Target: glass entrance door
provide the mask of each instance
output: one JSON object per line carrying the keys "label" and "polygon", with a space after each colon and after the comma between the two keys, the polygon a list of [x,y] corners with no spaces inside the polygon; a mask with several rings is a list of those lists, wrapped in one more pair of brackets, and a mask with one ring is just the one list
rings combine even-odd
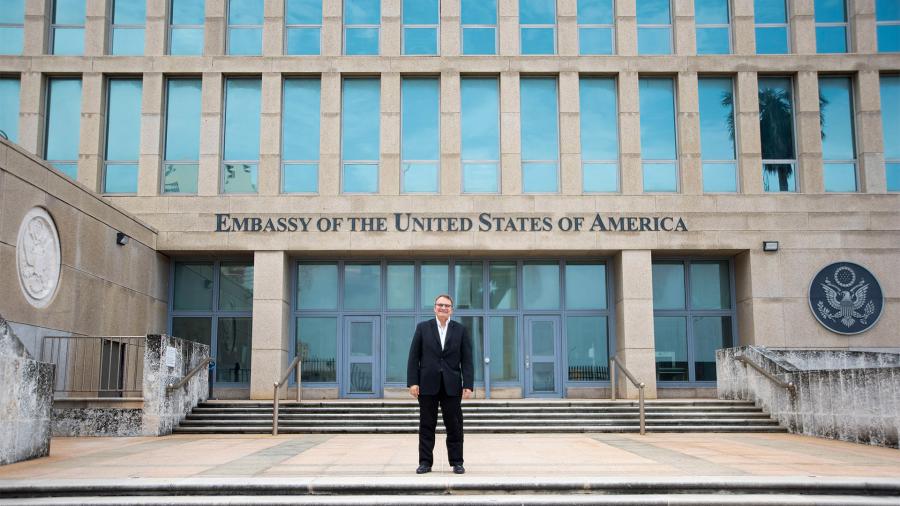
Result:
{"label": "glass entrance door", "polygon": [[343,336],[345,355],[343,378],[341,385],[342,397],[359,398],[380,397],[382,384],[377,351],[380,349],[379,316],[349,316],[344,318]]}
{"label": "glass entrance door", "polygon": [[560,352],[560,321],[558,317],[525,317],[525,392],[527,397],[561,397],[562,393],[559,362]]}

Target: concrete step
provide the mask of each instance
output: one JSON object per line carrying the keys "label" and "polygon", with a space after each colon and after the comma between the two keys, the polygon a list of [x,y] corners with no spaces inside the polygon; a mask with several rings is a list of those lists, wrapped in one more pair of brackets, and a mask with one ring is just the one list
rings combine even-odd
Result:
{"label": "concrete step", "polygon": [[[571,420],[551,420],[532,418],[518,418],[505,420],[466,418],[465,422],[466,426],[511,424],[516,425],[594,425],[599,426],[620,424],[632,421],[638,423],[636,418],[621,419],[603,418]],[[409,418],[399,419],[376,419],[366,418],[346,419],[324,418],[291,418],[279,417],[279,426],[305,426],[338,425],[358,426],[365,425],[377,426],[382,425],[418,425],[418,419]],[[684,418],[660,419],[646,419],[646,423],[658,425],[668,425],[688,423],[699,425],[707,424],[716,425],[777,424],[777,422],[769,418],[707,418]],[[198,419],[188,418],[182,422],[182,426],[214,425],[225,426],[234,424],[249,425],[271,425],[272,417],[260,417],[249,419]]]}
{"label": "concrete step", "polygon": [[[570,426],[554,425],[527,426],[523,425],[506,425],[466,426],[466,433],[602,433],[639,432],[639,423],[622,425],[574,425]],[[363,434],[370,433],[417,433],[418,427],[414,425],[356,426],[341,425],[325,426],[292,426],[279,424],[279,434],[349,433]],[[646,425],[646,431],[653,432],[695,433],[700,432],[746,432],[750,433],[767,432],[783,433],[787,430],[778,425],[755,425]],[[231,433],[260,434],[271,433],[271,423],[267,426],[262,425],[194,426],[179,426],[174,429],[175,433],[212,434],[226,434]],[[439,423],[437,433],[445,432]]]}

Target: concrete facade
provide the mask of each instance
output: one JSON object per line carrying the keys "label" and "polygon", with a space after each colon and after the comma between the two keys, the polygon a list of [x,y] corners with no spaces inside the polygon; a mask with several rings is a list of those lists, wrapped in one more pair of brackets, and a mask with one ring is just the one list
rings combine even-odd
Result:
{"label": "concrete facade", "polygon": [[[652,262],[660,258],[721,258],[733,261],[738,344],[855,349],[900,347],[900,280],[892,274],[900,270],[900,195],[886,191],[878,76],[900,71],[900,55],[876,53],[872,16],[874,0],[850,1],[851,54],[816,55],[812,1],[790,2],[791,55],[755,55],[752,2],[734,2],[732,10],[732,55],[696,56],[693,0],[673,2],[674,55],[638,56],[635,0],[616,1],[615,56],[578,56],[576,0],[557,0],[557,56],[520,56],[517,5],[514,0],[499,0],[498,56],[460,56],[459,0],[441,1],[440,56],[401,56],[400,0],[382,0],[380,57],[342,56],[341,2],[323,1],[322,56],[284,56],[283,1],[266,2],[261,56],[225,56],[226,0],[207,0],[203,57],[165,56],[167,1],[148,0],[145,57],[106,56],[109,0],[89,0],[84,57],[47,56],[48,0],[27,1],[24,56],[0,56],[0,73],[21,78],[19,145],[29,152],[41,154],[46,76],[81,75],[82,89],[78,182],[96,193],[102,189],[105,80],[118,75],[143,77],[138,193],[105,198],[153,227],[155,234],[130,227],[136,241],[173,259],[238,258],[254,261],[252,380],[244,397],[269,398],[273,384],[292,357],[292,267],[298,259],[379,258],[594,258],[606,260],[614,281],[615,349],[631,371],[648,385],[648,397],[698,395],[697,387],[660,393],[655,380]],[[404,213],[476,218],[484,212],[497,216],[548,217],[556,224],[565,217],[625,216],[683,218],[687,231],[564,232],[557,227],[545,232],[328,232],[288,233],[216,232],[216,215],[319,218],[386,217]],[[824,265],[843,260],[860,263],[879,278],[885,295],[885,312],[876,328],[857,336],[842,336],[823,329],[811,315],[806,298],[810,280]],[[471,75],[497,76],[500,84],[500,192],[494,196],[461,193],[460,78]],[[440,192],[434,195],[401,194],[400,139],[401,79],[408,76],[440,76]],[[381,79],[381,122],[379,192],[371,195],[341,194],[341,78],[370,75]],[[282,78],[313,75],[321,79],[320,153],[317,195],[281,194]],[[521,173],[520,76],[552,76],[558,78],[560,191],[555,194],[523,194]],[[592,195],[582,191],[578,78],[597,75],[617,78],[620,192]],[[259,181],[257,194],[223,195],[221,185],[224,80],[237,75],[261,78]],[[161,195],[166,77],[202,77],[202,103],[198,195]],[[639,77],[668,76],[677,84],[678,193],[644,193],[641,167]],[[698,78],[709,75],[730,76],[734,81],[738,193],[704,195],[701,170]],[[790,194],[763,193],[757,78],[771,75],[791,77],[794,89],[798,192]],[[850,76],[853,86],[859,193],[825,194],[824,187],[817,76],[827,74]],[[160,255],[144,255],[151,265],[121,271],[135,276],[155,272],[154,278],[120,282],[141,292],[147,325],[165,326],[167,261]],[[73,325],[73,333],[102,333],[117,326],[119,311],[101,311],[84,321],[109,323],[87,328]],[[0,146],[0,161],[14,167],[21,152]],[[18,182],[4,173],[0,185],[7,196]],[[12,279],[11,261],[1,257],[2,280]],[[779,252],[763,253],[762,241],[780,241]],[[621,380],[622,396],[636,397],[637,391]],[[3,223],[17,221],[4,202]],[[59,329],[42,315],[34,324]]]}

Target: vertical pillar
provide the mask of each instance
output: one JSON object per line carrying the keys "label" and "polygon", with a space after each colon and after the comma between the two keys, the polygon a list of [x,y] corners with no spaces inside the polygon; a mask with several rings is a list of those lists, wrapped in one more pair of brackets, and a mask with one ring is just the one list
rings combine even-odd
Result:
{"label": "vertical pillar", "polygon": [[674,34],[674,49],[673,53],[680,55],[696,55],[696,34],[694,14],[694,0],[679,0],[672,3],[673,10]]}
{"label": "vertical pillar", "polygon": [[49,29],[52,13],[50,12],[51,6],[50,0],[32,0],[24,2],[25,12],[23,35],[23,55],[28,56],[40,55],[50,53],[47,43],[49,39]]}
{"label": "vertical pillar", "polygon": [[223,78],[221,73],[215,72],[203,73],[201,93],[201,125],[200,154],[198,180],[198,195],[205,196],[213,196],[218,194],[219,186],[222,118],[223,108]]}
{"label": "vertical pillar", "polygon": [[557,54],[560,56],[577,56],[579,53],[578,34],[577,19],[577,1],[561,0],[557,2]]}
{"label": "vertical pillar", "polygon": [[104,132],[106,124],[106,112],[104,107],[106,90],[102,73],[92,72],[82,74],[82,96],[78,170],[77,180],[95,192],[101,192],[103,160],[105,155],[102,150]]}
{"label": "vertical pillar", "polygon": [[877,53],[876,15],[875,8],[875,0],[854,0],[847,3],[849,18],[849,22],[851,41],[850,51],[857,53]]}
{"label": "vertical pillar", "polygon": [[787,2],[788,4],[789,26],[791,42],[791,52],[795,54],[816,54],[815,39],[815,24],[813,12],[813,8],[814,0],[792,0]]}
{"label": "vertical pillar", "polygon": [[379,190],[382,195],[396,195],[400,193],[401,186],[400,179],[400,110],[401,106],[400,93],[401,81],[399,72],[382,72],[381,77],[381,98],[380,133],[381,137],[380,146],[380,159]]}
{"label": "vertical pillar", "polygon": [[204,50],[203,54],[207,56],[225,55],[226,23],[227,0],[205,0]]}
{"label": "vertical pillar", "polygon": [[261,91],[260,157],[258,190],[260,195],[278,195],[280,191],[281,172],[280,167],[281,139],[282,83],[280,73],[266,73],[262,74]]}
{"label": "vertical pillar", "polygon": [[341,101],[342,79],[340,73],[334,72],[324,72],[321,76],[321,103],[319,183],[319,195],[338,195],[340,191],[341,153]]}
{"label": "vertical pillar", "polygon": [[[637,380],[645,383],[645,394],[648,399],[656,399],[655,345],[653,311],[652,262],[650,250],[624,250],[617,255],[614,260],[616,292],[615,298],[616,322],[616,347],[615,354],[634,376]],[[638,397],[638,389],[621,374],[617,379],[617,396],[633,399]]]}
{"label": "vertical pillar", "polygon": [[147,56],[160,56],[167,54],[167,20],[168,6],[169,2],[166,0],[148,0],[146,10],[145,44],[144,53]]}
{"label": "vertical pillar", "polygon": [[162,155],[161,151],[162,143],[162,125],[165,81],[162,72],[144,73],[142,87],[142,103],[140,149],[138,195],[145,196],[154,196],[159,194],[161,181],[160,172]]}
{"label": "vertical pillar", "polygon": [[887,191],[884,158],[884,150],[883,127],[881,111],[880,82],[880,73],[876,70],[863,70],[857,74],[854,105],[855,121],[858,142],[857,151],[858,168],[860,179],[860,191],[868,193],[883,193]]}
{"label": "vertical pillar", "polygon": [[251,356],[251,378],[250,395],[251,399],[272,399],[273,383],[278,381],[289,363],[288,356],[290,345],[289,325],[290,309],[290,291],[288,257],[286,251],[256,251],[254,255],[253,310]]}
{"label": "vertical pillar", "polygon": [[444,195],[456,195],[461,193],[461,182],[462,178],[461,165],[461,83],[459,71],[444,70],[441,74],[440,88],[441,86],[440,103],[441,110],[440,121],[440,175],[440,193]]}
{"label": "vertical pillar", "polygon": [[263,31],[262,52],[263,56],[280,56],[284,54],[284,24],[285,0],[268,0],[264,2],[264,20]]}
{"label": "vertical pillar", "polygon": [[402,50],[401,37],[401,0],[382,0],[382,5],[380,53],[381,56],[399,56]]}
{"label": "vertical pillar", "polygon": [[703,194],[700,131],[698,77],[696,72],[679,72],[677,83],[677,99],[678,105],[677,118],[679,150],[680,188],[682,194]]}
{"label": "vertical pillar", "polygon": [[621,171],[621,193],[626,194],[642,194],[642,180],[640,134],[639,87],[639,77],[637,72],[629,71],[619,72],[619,85],[618,95],[619,115]]}
{"label": "vertical pillar", "polygon": [[439,30],[440,34],[439,53],[443,57],[460,55],[461,51],[461,21],[460,14],[461,4],[460,0],[442,0],[440,3],[440,21]]}
{"label": "vertical pillar", "polygon": [[517,56],[520,54],[519,31],[519,21],[518,0],[498,0],[498,11],[499,49],[498,54],[502,56]]}
{"label": "vertical pillar", "polygon": [[756,53],[754,2],[750,1],[737,1],[731,3],[732,12],[733,48],[733,53],[737,55],[752,55]]}
{"label": "vertical pillar", "polygon": [[762,192],[762,165],[759,117],[758,82],[756,72],[738,72],[735,87],[735,116],[737,145],[740,176],[739,187],[741,192],[747,194],[756,194]]}
{"label": "vertical pillar", "polygon": [[25,71],[20,74],[19,144],[21,147],[34,154],[42,157],[43,135],[43,127],[45,123],[45,114],[43,97],[45,96],[43,78],[40,72]]}
{"label": "vertical pillar", "polygon": [[97,56],[106,54],[107,42],[109,31],[109,24],[107,20],[108,13],[111,21],[112,9],[112,4],[111,0],[86,0],[86,12],[84,40],[84,56]]}
{"label": "vertical pillar", "polygon": [[794,105],[795,109],[797,130],[796,139],[798,166],[798,191],[806,193],[822,193],[824,189],[821,134],[818,79],[818,74],[813,71],[802,71],[797,74]]}
{"label": "vertical pillar", "polygon": [[787,346],[784,313],[784,301],[781,287],[783,276],[779,256],[783,252],[765,253],[758,249],[743,252],[735,257],[735,290],[736,294],[739,342],[734,342],[735,346],[756,345],[779,347]]}
{"label": "vertical pillar", "polygon": [[502,72],[500,76],[500,106],[501,122],[500,127],[501,161],[501,194],[518,194],[522,192],[521,149],[520,132],[521,128],[520,117],[520,81],[518,72]]}
{"label": "vertical pillar", "polygon": [[342,8],[343,2],[335,1],[323,1],[322,5],[323,11],[323,45],[321,54],[324,56],[337,56],[342,54],[343,39],[342,20]]}
{"label": "vertical pillar", "polygon": [[636,12],[636,0],[620,0],[615,2],[615,12],[616,52],[619,56],[632,56],[637,55],[637,35]]}
{"label": "vertical pillar", "polygon": [[582,193],[581,155],[580,144],[579,74],[575,72],[561,72],[559,79],[559,103],[560,111],[559,116],[560,128],[560,169],[561,193],[565,195],[578,195]]}

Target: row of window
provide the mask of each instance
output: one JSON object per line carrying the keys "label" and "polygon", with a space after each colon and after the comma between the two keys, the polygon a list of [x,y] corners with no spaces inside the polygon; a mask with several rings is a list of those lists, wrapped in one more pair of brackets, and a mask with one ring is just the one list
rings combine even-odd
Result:
{"label": "row of window", "polygon": [[[474,76],[461,78],[461,188],[464,193],[500,193],[500,94],[498,77]],[[406,193],[440,193],[440,80],[435,77],[408,77],[401,79],[401,192]],[[558,82],[555,77],[520,77],[521,180],[523,193],[556,193],[561,190]],[[341,191],[345,193],[379,193],[381,148],[380,78],[346,78],[342,82],[341,155]],[[617,80],[613,77],[582,77],[579,82],[582,189],[586,192],[620,192],[620,160]],[[281,192],[286,193],[318,193],[321,84],[319,77],[285,78],[283,83]],[[680,179],[675,80],[666,76],[639,78],[640,132],[643,190],[647,192],[678,192]],[[220,188],[223,193],[256,193],[260,154],[261,78],[226,78]],[[161,190],[164,194],[196,194],[198,189],[201,116],[201,78],[171,78],[167,80]],[[739,192],[733,78],[701,76],[698,80],[703,191],[710,192]],[[798,190],[793,82],[790,77],[759,76],[758,83],[762,176],[765,192],[793,192]],[[823,75],[818,79],[824,187],[829,192],[859,191],[853,84],[850,76]],[[111,78],[107,80],[106,129],[102,192],[126,194],[137,192],[141,110],[142,79]],[[72,178],[77,178],[79,128],[81,95],[81,80],[76,77],[49,77],[47,83],[43,157]],[[882,115],[888,191],[900,191],[900,146],[889,140],[900,138],[900,75],[881,76]],[[0,126],[14,142],[17,136],[19,80],[0,77]]]}
{"label": "row of window", "polygon": [[[557,52],[557,0],[518,0],[520,53],[524,55],[551,55]],[[323,0],[284,0],[285,55],[319,55],[322,47]],[[440,0],[402,0],[402,55],[439,55]],[[461,55],[498,55],[498,0],[460,0]],[[380,53],[381,0],[343,0],[343,53],[347,55],[376,55]],[[615,53],[615,0],[577,0],[577,27],[580,55],[607,55]],[[227,0],[226,55],[262,55],[264,0]],[[203,53],[205,10],[204,0],[169,0],[167,55],[199,55]],[[694,0],[697,54],[730,54],[732,50],[732,16],[730,0]],[[144,51],[147,0],[112,0],[108,48],[111,55],[142,55]],[[638,54],[673,54],[673,0],[636,0]],[[51,7],[50,54],[79,55],[84,53],[85,0],[54,0]],[[758,54],[785,54],[790,52],[788,0],[754,0],[756,45]],[[851,48],[847,0],[814,0],[816,46],[819,53],[847,53]],[[6,0],[0,14],[0,54],[22,54],[24,28],[24,0]],[[876,29],[879,52],[900,52],[900,0],[876,0]]]}

